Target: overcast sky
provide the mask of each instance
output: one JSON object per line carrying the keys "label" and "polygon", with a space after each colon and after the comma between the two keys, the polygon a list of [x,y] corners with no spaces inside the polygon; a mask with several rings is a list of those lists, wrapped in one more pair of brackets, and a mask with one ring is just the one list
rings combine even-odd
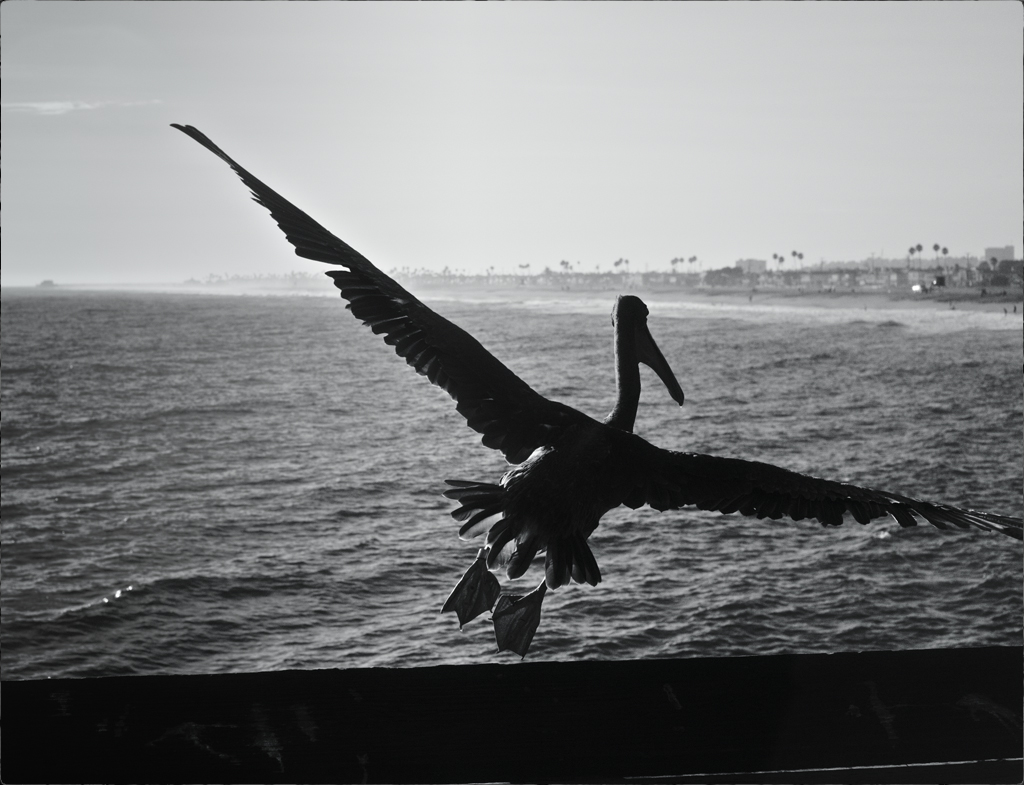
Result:
{"label": "overcast sky", "polygon": [[167,124],[194,124],[259,177],[382,267],[508,271],[530,262],[534,271],[568,260],[589,271],[626,256],[634,270],[665,269],[672,257],[698,256],[702,269],[798,250],[810,261],[905,255],[910,244],[945,244],[953,254],[981,254],[984,247],[1022,243],[1022,58],[1022,5],[1016,2],[818,3],[535,3],[495,4],[14,2],[2,3],[3,284],[173,282],[215,274],[281,274],[324,267],[295,257],[274,224],[224,164]]}

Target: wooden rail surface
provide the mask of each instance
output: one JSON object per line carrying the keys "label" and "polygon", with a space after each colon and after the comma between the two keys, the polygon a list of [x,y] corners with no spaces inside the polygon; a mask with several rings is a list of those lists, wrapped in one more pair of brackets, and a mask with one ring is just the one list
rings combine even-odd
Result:
{"label": "wooden rail surface", "polygon": [[1019,647],[603,662],[493,664],[402,669],[364,669],[2,682],[3,782],[349,782],[640,781],[849,782],[1021,782],[1024,651]]}

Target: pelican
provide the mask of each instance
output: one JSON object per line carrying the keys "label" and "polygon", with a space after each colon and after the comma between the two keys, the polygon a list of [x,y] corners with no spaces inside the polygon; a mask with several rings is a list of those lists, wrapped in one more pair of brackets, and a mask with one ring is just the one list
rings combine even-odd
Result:
{"label": "pelican", "polygon": [[[171,124],[226,162],[277,222],[298,256],[344,268],[328,272],[354,316],[383,338],[413,369],[450,395],[469,426],[482,435],[482,445],[500,451],[511,466],[497,483],[450,480],[444,495],[460,504],[452,513],[464,539],[487,535],[471,566],[443,604],[442,612],[454,612],[461,626],[490,609],[498,651],[511,650],[525,658],[539,623],[544,594],[574,581],[596,585],[602,577],[588,540],[606,512],[621,505],[636,509],[646,504],[658,512],[689,507],[762,518],[817,519],[824,527],[841,525],[846,513],[861,524],[890,516],[904,527],[915,526],[920,518],[941,529],[951,526],[995,531],[1022,540],[1021,519],[919,500],[902,495],[804,475],[761,462],[661,449],[632,433],[641,389],[639,362],[653,369],[678,405],[684,404],[684,393],[647,327],[648,307],[636,296],[619,296],[613,310],[615,367],[618,396],[613,411],[601,421],[538,394],[461,328],[434,312],[355,250],[244,169],[195,127]],[[543,581],[527,595],[502,594],[493,570],[503,567],[509,580],[523,576],[540,553],[545,554]]]}

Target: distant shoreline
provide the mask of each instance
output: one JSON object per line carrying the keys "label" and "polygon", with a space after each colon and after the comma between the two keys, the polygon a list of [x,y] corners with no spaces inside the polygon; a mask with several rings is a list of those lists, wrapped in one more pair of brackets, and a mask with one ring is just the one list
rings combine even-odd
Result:
{"label": "distant shoreline", "polygon": [[913,308],[936,309],[959,309],[977,311],[1002,311],[1004,307],[1012,308],[1015,304],[1019,313],[1024,305],[1024,293],[1008,290],[982,296],[977,289],[951,289],[940,292],[933,291],[925,294],[867,291],[812,291],[796,292],[789,290],[770,290],[718,292],[713,291],[701,292],[700,296],[715,299],[735,305],[756,303],[777,305],[880,310]]}
{"label": "distant shoreline", "polygon": [[[1007,287],[981,294],[982,288],[943,288],[925,293],[861,290],[850,291],[796,290],[789,288],[767,288],[713,287],[685,288],[650,286],[633,288],[609,287],[562,287],[535,285],[483,284],[425,285],[421,283],[408,286],[413,294],[426,300],[563,300],[611,298],[620,294],[637,294],[651,303],[670,302],[709,304],[741,307],[746,305],[856,309],[861,310],[920,309],[950,309],[997,312],[1024,313],[1024,291]],[[3,287],[4,294],[18,296],[58,296],[79,293],[138,293],[213,296],[335,296],[336,291],[329,281],[313,278],[298,286],[290,286],[263,281],[204,284],[193,283],[163,284],[58,284],[45,286]]]}
{"label": "distant shoreline", "polygon": [[909,292],[853,291],[800,291],[789,289],[752,289],[720,287],[685,288],[643,287],[631,289],[609,288],[567,288],[499,285],[495,286],[423,286],[411,291],[425,299],[527,299],[534,300],[587,298],[609,298],[622,294],[636,294],[650,303],[667,302],[709,303],[739,307],[749,305],[770,305],[792,307],[840,308],[862,310],[915,309],[989,311],[1002,313],[1004,306],[1010,313],[1015,305],[1018,313],[1024,312],[1024,291],[1008,289],[982,295],[979,288],[955,288],[918,294]]}

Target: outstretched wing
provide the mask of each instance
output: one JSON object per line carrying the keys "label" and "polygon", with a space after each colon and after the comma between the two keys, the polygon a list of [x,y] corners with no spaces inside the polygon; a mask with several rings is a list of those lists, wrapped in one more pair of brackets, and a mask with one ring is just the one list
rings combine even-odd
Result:
{"label": "outstretched wing", "polygon": [[624,452],[627,480],[622,489],[622,503],[634,509],[646,504],[659,511],[691,506],[702,509],[776,520],[785,516],[795,520],[816,519],[826,526],[840,526],[846,513],[862,524],[891,515],[903,527],[915,526],[920,518],[941,529],[951,526],[997,531],[1020,540],[1024,523],[1019,519],[918,500],[897,494],[804,475],[765,463],[660,449],[636,437],[631,437]]}
{"label": "outstretched wing", "polygon": [[354,249],[342,241],[235,162],[201,132],[192,126],[173,125],[225,161],[251,191],[255,201],[267,208],[299,256],[347,268],[328,272],[354,315],[378,334],[419,373],[449,393],[470,427],[482,434],[482,444],[501,451],[509,462],[521,463],[538,447],[551,443],[564,427],[590,418],[569,406],[545,399],[494,357],[471,335],[430,309]]}

